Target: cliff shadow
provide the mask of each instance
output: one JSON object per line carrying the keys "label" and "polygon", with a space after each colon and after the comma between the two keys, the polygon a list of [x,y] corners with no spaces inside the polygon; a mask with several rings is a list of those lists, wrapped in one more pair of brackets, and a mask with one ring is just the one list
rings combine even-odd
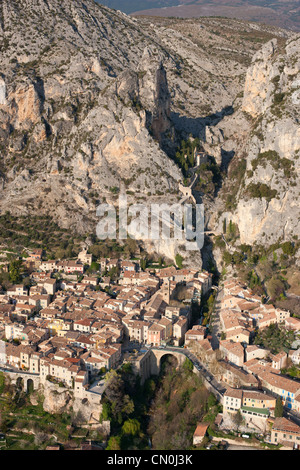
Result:
{"label": "cliff shadow", "polygon": [[197,136],[200,140],[205,141],[205,130],[206,126],[214,126],[221,122],[224,117],[233,114],[234,110],[233,106],[227,106],[219,111],[211,114],[207,116],[195,118],[189,117],[175,112],[171,112],[170,118],[177,132],[182,134],[186,134],[187,136],[192,135],[192,137],[197,138]]}

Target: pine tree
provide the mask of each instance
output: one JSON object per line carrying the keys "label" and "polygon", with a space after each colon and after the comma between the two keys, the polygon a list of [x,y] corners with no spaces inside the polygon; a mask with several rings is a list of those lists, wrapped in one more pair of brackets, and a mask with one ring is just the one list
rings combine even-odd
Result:
{"label": "pine tree", "polygon": [[226,219],[224,219],[223,222],[223,234],[226,234],[227,227],[226,224]]}
{"label": "pine tree", "polygon": [[277,397],[276,402],[274,413],[275,417],[282,417],[283,415],[283,405],[282,401],[280,397]]}

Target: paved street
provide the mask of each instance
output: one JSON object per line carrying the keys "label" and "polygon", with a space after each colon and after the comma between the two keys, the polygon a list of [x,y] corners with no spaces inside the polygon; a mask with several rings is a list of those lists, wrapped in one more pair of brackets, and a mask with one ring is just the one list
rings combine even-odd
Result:
{"label": "paved street", "polygon": [[170,351],[175,350],[182,353],[189,359],[190,359],[199,372],[199,374],[203,376],[218,393],[222,395],[224,392],[224,388],[205,367],[203,363],[190,351],[188,349],[184,348],[168,347],[170,348],[163,348],[167,351]]}
{"label": "paved street", "polygon": [[105,378],[103,378],[93,384],[89,389],[89,393],[90,392],[102,395],[104,393],[106,386]]}
{"label": "paved street", "polygon": [[211,333],[212,337],[211,343],[214,350],[218,349],[219,345],[219,339],[221,332],[220,323],[220,319],[219,314],[221,305],[221,301],[223,297],[224,293],[223,294],[223,289],[218,289],[218,290],[215,302],[214,309],[213,318],[211,324],[212,329]]}
{"label": "paved street", "polygon": [[255,450],[263,450],[260,448],[255,447],[240,445],[232,445],[232,444],[228,446],[227,450],[242,450],[246,451]]}

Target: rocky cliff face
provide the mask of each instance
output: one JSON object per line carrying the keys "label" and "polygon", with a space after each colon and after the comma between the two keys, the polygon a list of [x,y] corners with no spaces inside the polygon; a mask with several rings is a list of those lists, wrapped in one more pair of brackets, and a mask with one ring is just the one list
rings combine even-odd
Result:
{"label": "rocky cliff face", "polygon": [[[75,228],[79,233],[95,227],[96,205],[102,201],[112,199],[112,188],[124,187],[142,198],[149,194],[174,192],[181,177],[180,171],[161,149],[165,133],[171,131],[170,114],[170,98],[164,63],[167,55],[147,38],[130,18],[96,4],[91,0],[83,2],[66,0],[49,2],[42,0],[4,2],[1,7],[1,80],[0,84],[1,144],[1,210],[13,210],[14,214],[29,214],[37,210],[53,216],[62,226]],[[22,24],[22,32],[16,33],[15,24]]]}
{"label": "rocky cliff face", "polygon": [[257,242],[269,244],[274,243],[279,239],[285,241],[299,235],[299,180],[300,164],[299,160],[300,150],[300,128],[299,124],[300,108],[299,92],[300,88],[300,37],[294,37],[282,50],[275,41],[269,42],[255,58],[247,74],[243,104],[242,109],[248,113],[255,119],[254,130],[248,141],[246,148],[248,154],[245,183],[237,209],[237,216],[242,242],[250,244]]}
{"label": "rocky cliff face", "polygon": [[[181,171],[167,155],[174,155],[176,139],[187,138],[190,134],[201,139],[205,150],[214,157],[224,171],[223,187],[219,194],[206,208],[208,223],[219,230],[224,217],[238,223],[242,243],[271,243],[277,236],[287,239],[297,233],[298,210],[296,206],[299,146],[299,38],[291,33],[234,20],[218,19],[186,20],[183,28],[180,19],[135,19],[97,4],[92,0],[52,0],[3,0],[0,9],[0,56],[2,65],[0,75],[0,212],[9,210],[15,215],[37,213],[51,215],[62,227],[74,229],[79,233],[94,232],[97,224],[96,209],[101,202],[116,203],[119,189],[127,191],[129,202],[179,202],[178,184],[182,179]],[[232,184],[230,166],[239,158],[245,161],[244,173],[238,184]],[[235,205],[224,205],[224,194],[230,187],[235,190]],[[176,244],[168,247],[168,255],[173,256],[177,248]]]}
{"label": "rocky cliff face", "polygon": [[[225,142],[219,145],[233,149],[234,156],[231,165],[243,160],[244,164],[238,188],[235,188],[235,201],[228,211],[221,201],[229,187],[231,174],[229,169],[229,179],[224,191],[217,201],[218,209],[223,209],[217,224],[218,230],[222,232],[222,223],[223,219],[231,220],[238,225],[241,243],[252,245],[257,244],[269,245],[279,240],[284,241],[290,240],[299,235],[299,177],[300,129],[299,125],[300,107],[299,93],[300,85],[300,37],[296,35],[285,43],[274,39],[264,45],[260,51],[255,54],[246,75],[244,92],[241,105],[232,116],[218,125],[225,136]],[[239,124],[241,135],[233,135]]]}
{"label": "rocky cliff face", "polygon": [[97,425],[101,428],[99,421],[103,405],[94,403],[90,400],[86,399],[75,398],[72,390],[59,386],[48,381],[47,380],[43,386],[42,386],[30,396],[30,400],[33,405],[37,405],[42,395],[43,399],[43,409],[50,414],[72,413],[75,418],[80,416],[80,421],[84,424],[88,424]]}

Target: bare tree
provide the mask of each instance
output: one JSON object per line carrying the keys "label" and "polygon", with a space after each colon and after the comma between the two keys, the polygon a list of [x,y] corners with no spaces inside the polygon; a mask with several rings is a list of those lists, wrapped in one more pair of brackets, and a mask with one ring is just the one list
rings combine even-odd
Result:
{"label": "bare tree", "polygon": [[233,416],[232,420],[236,427],[238,431],[244,420],[240,410],[238,410]]}
{"label": "bare tree", "polygon": [[35,436],[35,437],[34,441],[37,446],[39,446],[44,443],[47,442],[48,438],[48,436],[47,434],[42,432],[38,432]]}

